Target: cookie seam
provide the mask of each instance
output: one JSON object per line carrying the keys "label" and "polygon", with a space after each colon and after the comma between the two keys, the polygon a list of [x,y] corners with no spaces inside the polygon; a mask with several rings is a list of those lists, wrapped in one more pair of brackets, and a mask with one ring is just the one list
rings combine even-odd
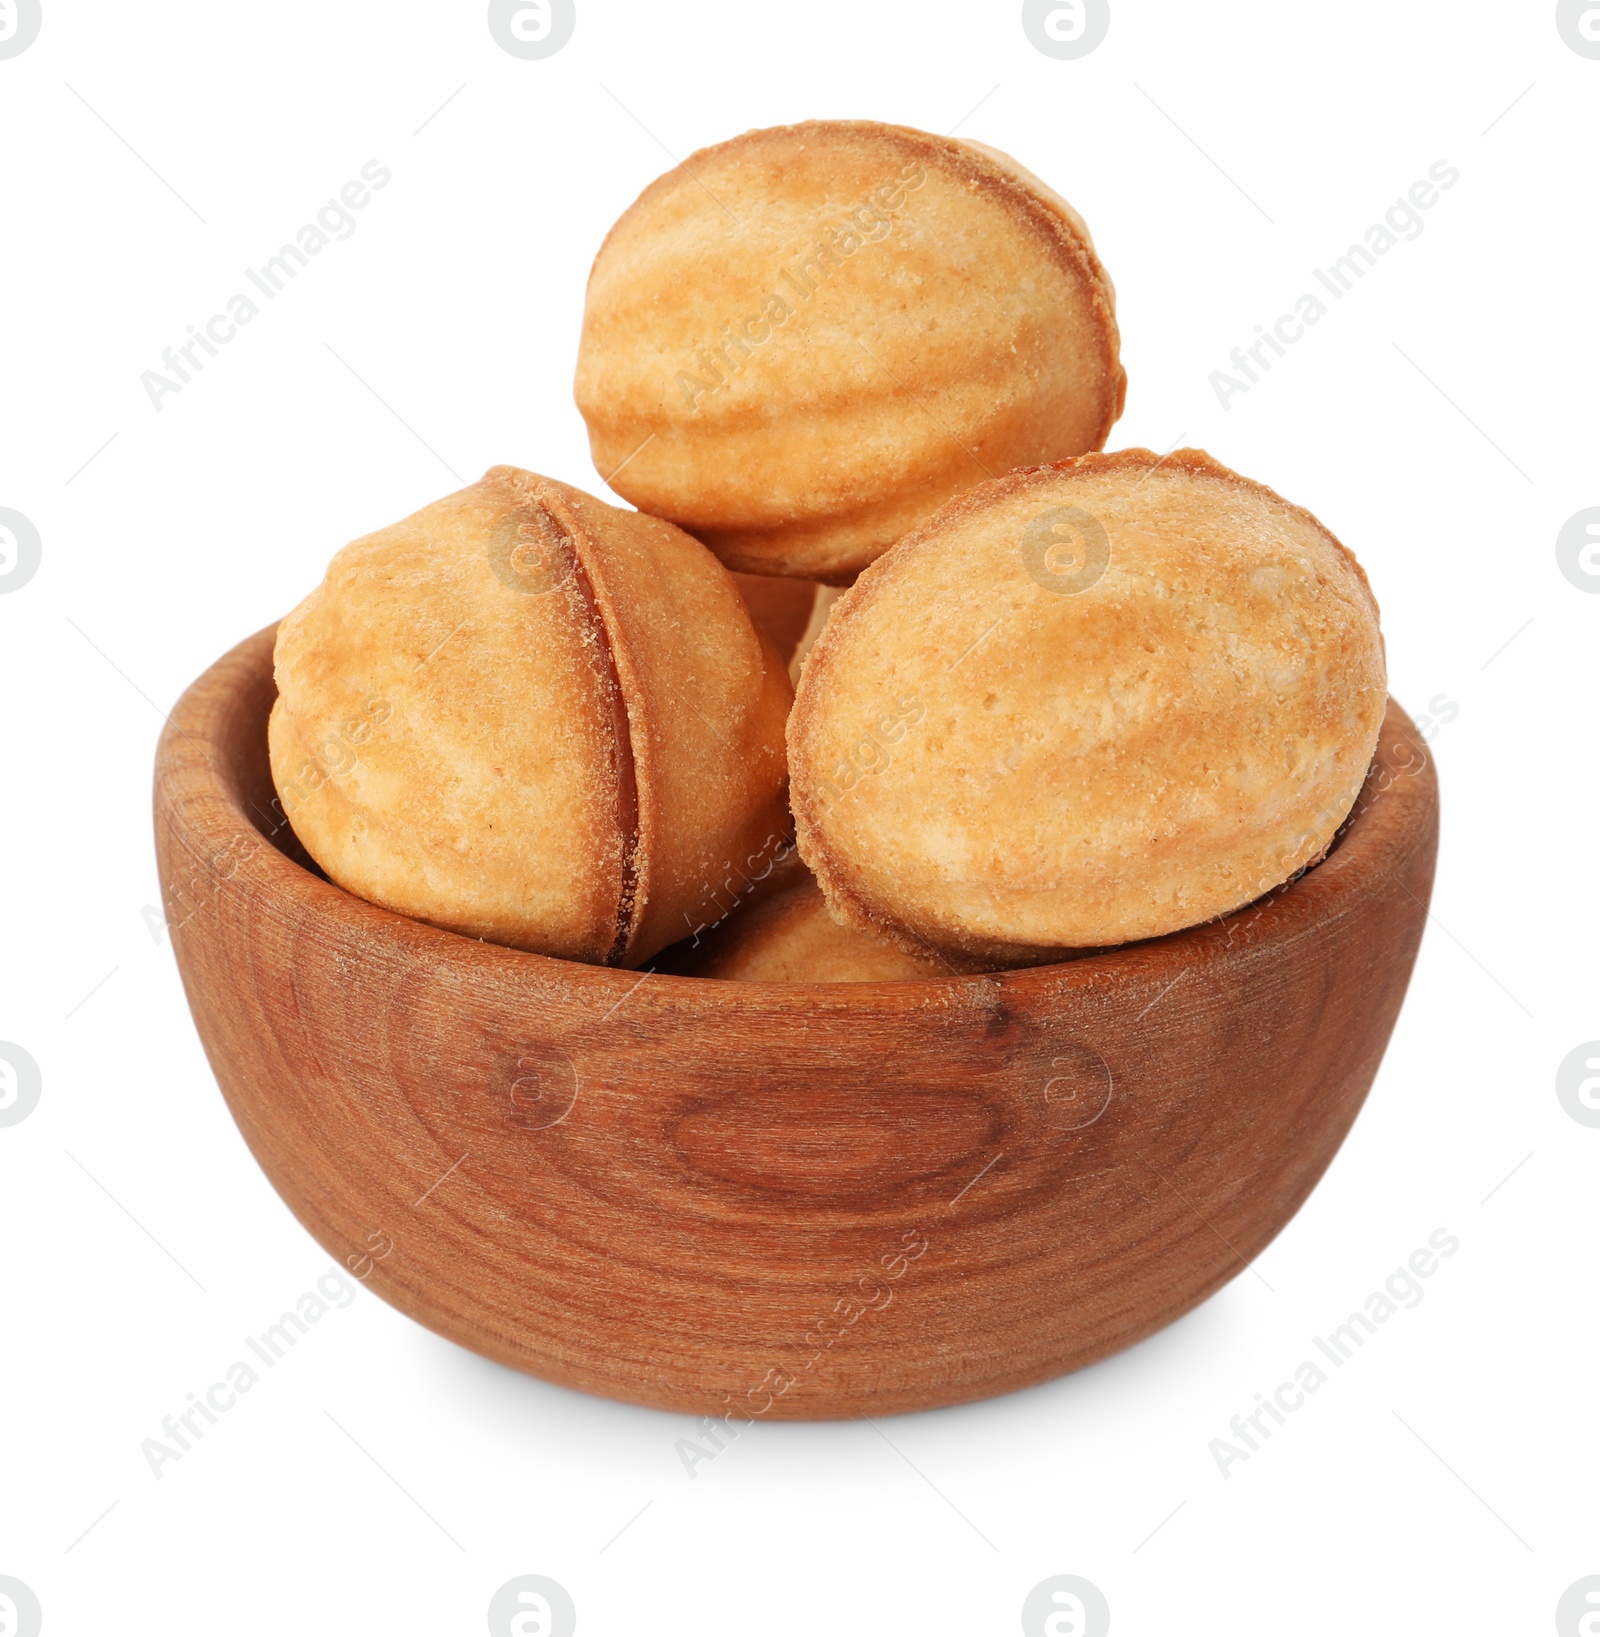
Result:
{"label": "cookie seam", "polygon": [[633,738],[631,716],[616,657],[615,640],[596,594],[589,561],[594,547],[573,509],[553,486],[515,468],[498,468],[485,476],[503,481],[519,510],[541,509],[557,525],[572,556],[574,584],[592,636],[599,678],[607,696],[616,786],[616,823],[622,843],[619,890],[612,945],[600,959],[603,966],[619,966],[627,954],[642,917],[640,854],[643,849],[637,759]]}

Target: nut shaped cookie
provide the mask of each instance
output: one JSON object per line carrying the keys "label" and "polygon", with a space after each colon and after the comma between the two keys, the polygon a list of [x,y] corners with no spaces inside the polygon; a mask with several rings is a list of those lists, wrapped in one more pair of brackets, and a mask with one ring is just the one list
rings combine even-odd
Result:
{"label": "nut shaped cookie", "polygon": [[598,471],[633,504],[687,528],[736,570],[843,583],[948,499],[1000,472],[1101,448],[1126,394],[1112,290],[1081,217],[1049,187],[1004,154],[975,143],[867,121],[827,121],[754,131],[698,153],[651,185],[610,230],[591,271],[574,389]]}
{"label": "nut shaped cookie", "polygon": [[707,874],[724,856],[752,852],[787,832],[783,728],[792,693],[784,664],[751,620],[733,579],[707,550],[668,522],[613,507],[571,486],[503,465],[475,484],[339,551],[320,586],[280,624],[274,657],[279,696],[268,724],[272,768],[282,807],[307,851],[335,882],[369,901],[445,928],[552,956],[634,966],[688,931]]}
{"label": "nut shaped cookie", "polygon": [[1017,472],[964,494],[879,560],[839,600],[803,671],[788,732],[797,844],[839,918],[918,947],[1017,965],[1051,958],[1051,951],[1155,937],[1240,908],[1320,858],[1354,803],[1367,773],[1386,705],[1385,670],[1377,608],[1359,564],[1313,516],[1198,452],[1133,450]]}
{"label": "nut shaped cookie", "polygon": [[936,955],[898,948],[894,943],[838,921],[830,914],[820,887],[810,872],[800,865],[786,882],[769,895],[738,910],[703,939],[680,945],[667,959],[666,969],[677,975],[754,982],[880,982],[947,977],[959,969]]}

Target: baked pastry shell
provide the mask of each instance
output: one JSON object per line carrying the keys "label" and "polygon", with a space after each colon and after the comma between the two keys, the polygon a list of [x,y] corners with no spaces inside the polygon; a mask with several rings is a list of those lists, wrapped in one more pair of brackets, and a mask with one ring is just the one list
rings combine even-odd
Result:
{"label": "baked pastry shell", "polygon": [[1056,192],[1010,157],[976,143],[868,121],[820,121],[750,132],[697,153],[650,185],[610,230],[591,271],[574,391],[599,473],[640,509],[677,521],[737,570],[844,583],[950,497],[996,473],[1101,447],[1126,397],[1113,290],[1081,216]]}
{"label": "baked pastry shell", "polygon": [[[1023,470],[967,491],[870,567],[839,601],[805,665],[787,732],[798,844],[839,919],[912,947],[1000,966],[1055,959],[1060,948],[1105,946],[1162,934],[1228,913],[1316,861],[1356,798],[1383,717],[1384,663],[1377,607],[1360,564],[1310,513],[1198,451],[1125,450]],[[1052,571],[1046,548],[1056,522],[1084,555],[1074,574]]]}
{"label": "baked pastry shell", "polygon": [[779,841],[788,833],[782,729],[792,692],[783,660],[750,616],[734,580],[702,545],[664,521],[614,507],[569,485],[511,467],[494,467],[482,480],[342,549],[319,586],[281,624],[276,658],[280,693],[269,731],[281,802],[308,848],[334,877],[377,902],[463,932],[567,957],[635,966],[692,927],[708,870]]}

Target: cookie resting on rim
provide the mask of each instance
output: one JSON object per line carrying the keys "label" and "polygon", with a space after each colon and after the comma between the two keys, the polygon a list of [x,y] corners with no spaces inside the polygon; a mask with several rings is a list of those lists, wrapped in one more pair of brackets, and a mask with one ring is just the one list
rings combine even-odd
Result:
{"label": "cookie resting on rim", "polygon": [[1008,965],[1050,960],[1052,951],[1156,937],[1241,908],[1321,857],[1361,791],[1385,711],[1385,665],[1376,604],[1357,560],[1309,513],[1192,449],[1165,456],[1133,449],[1015,473],[964,494],[873,565],[839,601],[804,667],[787,733],[798,847],[840,919],[917,947]]}
{"label": "cookie resting on rim", "polygon": [[296,835],[333,881],[373,903],[462,933],[557,957],[634,966],[691,930],[706,874],[727,857],[754,853],[787,835],[783,725],[792,694],[784,663],[752,622],[733,579],[706,549],[667,522],[610,506],[571,486],[503,465],[473,485],[339,551],[322,584],[281,623],[275,649],[278,696],[268,727],[274,783]]}

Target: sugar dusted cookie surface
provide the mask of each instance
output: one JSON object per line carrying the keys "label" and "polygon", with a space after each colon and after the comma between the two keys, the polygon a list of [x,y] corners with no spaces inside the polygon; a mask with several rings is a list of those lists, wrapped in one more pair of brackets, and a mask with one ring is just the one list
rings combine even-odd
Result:
{"label": "sugar dusted cookie surface", "polygon": [[576,960],[635,966],[681,935],[709,870],[787,830],[783,727],[792,692],[783,662],[753,625],[732,578],[706,549],[666,522],[614,508],[575,488],[510,467],[496,467],[477,483],[341,550],[320,586],[281,623],[274,656],[279,695],[268,726],[273,774],[283,808],[308,852],[346,890],[398,912],[476,937]]}
{"label": "sugar dusted cookie surface", "polygon": [[1385,707],[1385,667],[1376,605],[1357,561],[1308,513],[1193,450],[1164,458],[1136,449],[1017,473],[971,490],[873,565],[836,605],[802,675],[788,734],[798,846],[840,918],[930,947],[1006,963],[1048,959],[1052,949],[1113,944],[1172,932],[1245,905],[1320,857],[1353,804],[1368,770]]}
{"label": "sugar dusted cookie surface", "polygon": [[598,471],[636,506],[679,523],[739,571],[811,577],[841,584],[944,502],[992,474],[1101,447],[1125,395],[1112,290],[1081,218],[1055,192],[1008,157],[978,144],[872,122],[841,120],[754,131],[696,154],[651,185],[612,228],[591,270],[575,387]]}

